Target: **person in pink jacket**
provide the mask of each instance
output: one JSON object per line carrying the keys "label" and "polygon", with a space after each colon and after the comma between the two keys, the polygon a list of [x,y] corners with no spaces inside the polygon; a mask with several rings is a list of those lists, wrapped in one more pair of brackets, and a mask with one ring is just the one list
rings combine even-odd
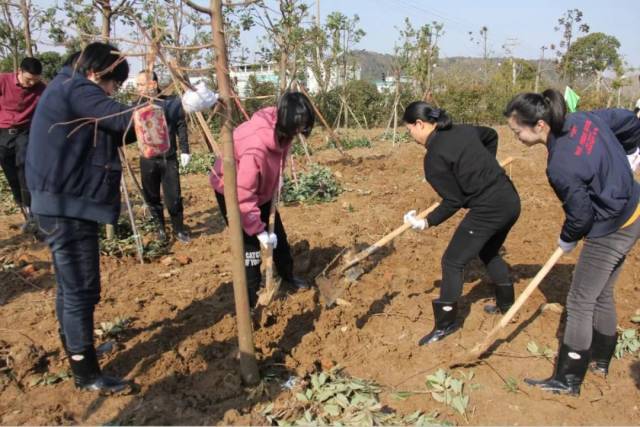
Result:
{"label": "person in pink jacket", "polygon": [[[285,231],[278,212],[276,211],[274,233],[268,233],[267,224],[271,202],[279,185],[286,158],[293,139],[298,134],[309,135],[315,122],[315,117],[311,103],[304,94],[296,92],[287,92],[280,99],[277,107],[267,107],[256,112],[249,121],[243,123],[235,129],[233,135],[237,174],[237,192],[243,232],[245,252],[245,264],[250,303],[253,308],[257,302],[257,293],[262,280],[260,269],[261,262],[260,249],[261,244],[265,248],[272,244],[274,250],[274,263],[281,278],[298,289],[308,289],[309,285],[303,280],[293,276],[293,260]],[[222,159],[218,158],[214,165],[214,172],[209,176],[221,212],[226,222],[227,218],[224,195],[224,180],[222,168]]]}

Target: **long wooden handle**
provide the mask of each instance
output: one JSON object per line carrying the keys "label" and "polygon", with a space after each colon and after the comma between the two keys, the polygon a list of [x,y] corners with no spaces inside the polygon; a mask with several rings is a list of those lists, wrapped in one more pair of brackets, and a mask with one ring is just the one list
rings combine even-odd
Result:
{"label": "long wooden handle", "polygon": [[[395,238],[411,228],[411,225],[407,223],[400,226],[373,244],[357,254],[343,265],[340,269],[340,273],[346,270],[374,253]],[[440,203],[436,203],[417,214],[417,218],[424,219],[434,210],[438,207]],[[513,157],[509,157],[500,163],[500,167],[504,167],[513,161]]]}
{"label": "long wooden handle", "polygon": [[[273,245],[268,245],[265,256],[265,267],[266,283],[265,288],[259,297],[258,301],[259,305],[266,306],[270,304],[279,289],[280,282],[274,279],[273,274]],[[271,202],[268,224],[268,231],[269,235],[274,234],[275,224],[275,218],[279,197],[279,190],[280,186],[279,182]]]}
{"label": "long wooden handle", "polygon": [[[342,272],[366,258],[406,231],[411,228],[411,224],[407,223],[403,223],[403,224],[376,242],[357,254],[342,266],[340,270]],[[438,207],[440,203],[435,203],[428,208],[420,212],[417,216],[418,218],[423,219],[430,213]]]}
{"label": "long wooden handle", "polygon": [[477,358],[483,354],[493,343],[497,334],[507,325],[533,292],[539,285],[552,268],[562,256],[564,252],[561,248],[557,248],[541,269],[527,286],[508,311],[503,316],[500,321],[487,335],[484,340],[473,348],[470,352],[470,358]]}

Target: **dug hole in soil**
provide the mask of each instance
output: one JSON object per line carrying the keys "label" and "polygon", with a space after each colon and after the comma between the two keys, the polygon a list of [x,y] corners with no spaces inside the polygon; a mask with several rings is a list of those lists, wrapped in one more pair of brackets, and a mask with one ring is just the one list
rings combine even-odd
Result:
{"label": "dug hole in soil", "polygon": [[[481,309],[494,294],[480,262],[473,262],[466,272],[464,294],[460,302],[463,330],[434,345],[419,347],[416,342],[433,327],[431,301],[439,295],[440,258],[463,213],[459,213],[440,226],[423,232],[407,232],[395,240],[340,297],[350,304],[324,308],[316,288],[295,293],[289,289],[270,305],[253,337],[262,374],[272,380],[262,394],[243,386],[239,371],[229,241],[212,192],[204,175],[182,176],[185,217],[194,239],[190,244],[172,243],[170,258],[140,265],[134,257],[101,257],[102,299],[96,310],[96,326],[122,316],[132,319],[117,336],[117,349],[101,361],[105,372],[135,380],[140,389],[135,394],[107,397],[76,391],[70,379],[46,385],[42,374],[64,372],[68,365],[58,339],[54,307],[55,281],[48,248],[19,232],[20,214],[0,217],[0,263],[15,266],[0,272],[0,414],[1,424],[260,424],[266,422],[258,412],[269,401],[284,402],[295,398],[281,385],[286,379],[340,364],[350,376],[372,380],[384,388],[381,402],[401,414],[438,411],[440,420],[464,425],[465,418],[423,393],[399,401],[391,398],[392,391],[425,390],[425,377],[473,347],[499,320]],[[640,424],[640,362],[636,355],[613,360],[607,380],[588,373],[579,398],[548,394],[524,385],[523,377],[545,378],[551,375],[554,361],[532,355],[526,348],[531,341],[556,351],[563,328],[562,311],[578,250],[560,260],[502,335],[507,338],[484,363],[475,366],[468,415],[469,424],[575,424],[625,425]],[[336,150],[315,151],[313,158],[336,173],[345,191],[330,204],[281,206],[281,215],[296,257],[297,273],[311,280],[344,248],[372,243],[400,225],[407,209],[424,209],[439,199],[422,176],[423,149],[415,144],[378,141],[372,147],[349,150],[354,159],[344,161]],[[518,295],[553,252],[564,215],[545,177],[546,153],[543,147],[528,149],[515,141],[506,127],[499,127],[500,138],[499,160],[512,155],[516,160],[507,168],[522,198],[522,214],[505,244],[504,255],[510,265]],[[630,319],[638,307],[638,247],[630,253],[615,290],[620,327],[633,327]],[[504,383],[516,379],[519,391],[509,390]],[[324,143],[317,135],[310,145]]]}

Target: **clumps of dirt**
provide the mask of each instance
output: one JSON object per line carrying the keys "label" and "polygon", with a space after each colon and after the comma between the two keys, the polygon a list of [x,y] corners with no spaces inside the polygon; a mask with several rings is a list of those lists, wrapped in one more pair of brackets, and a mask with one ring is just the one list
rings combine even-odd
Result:
{"label": "clumps of dirt", "polygon": [[0,340],[0,389],[3,390],[12,380],[21,388],[24,379],[29,376],[43,371],[48,363],[47,359],[47,355],[43,347],[30,343],[21,343],[11,344],[5,340]]}

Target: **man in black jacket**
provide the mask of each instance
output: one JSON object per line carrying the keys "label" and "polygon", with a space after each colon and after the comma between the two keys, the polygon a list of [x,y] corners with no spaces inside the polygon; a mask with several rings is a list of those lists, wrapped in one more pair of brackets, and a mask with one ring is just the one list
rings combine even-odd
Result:
{"label": "man in black jacket", "polygon": [[[167,119],[170,138],[170,148],[163,156],[155,158],[140,158],[140,164],[142,180],[143,195],[158,226],[158,239],[163,241],[167,239],[160,189],[161,184],[168,211],[170,215],[173,231],[176,239],[184,243],[190,242],[190,238],[183,221],[183,209],[177,157],[177,138],[180,142],[180,162],[182,167],[186,167],[190,160],[186,119],[182,113],[178,120],[171,121]],[[138,94],[145,100],[149,97],[158,97],[159,92],[157,75],[153,71],[150,76],[145,70],[138,74],[136,81]],[[173,97],[160,96],[156,103],[160,104]]]}

